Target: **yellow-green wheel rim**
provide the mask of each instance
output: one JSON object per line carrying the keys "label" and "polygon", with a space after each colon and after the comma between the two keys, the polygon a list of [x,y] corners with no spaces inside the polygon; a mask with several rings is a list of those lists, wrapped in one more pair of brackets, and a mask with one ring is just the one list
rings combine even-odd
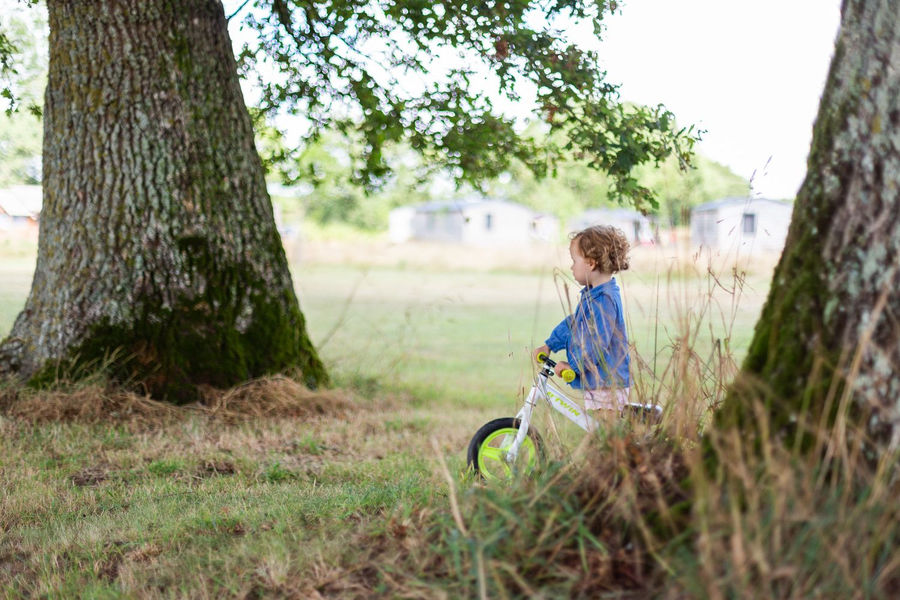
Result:
{"label": "yellow-green wheel rim", "polygon": [[[487,436],[478,449],[477,459],[478,471],[487,479],[510,479],[514,476],[513,466],[506,461],[506,453],[513,442],[518,432],[516,428],[507,427],[498,429]],[[517,463],[519,469],[524,468],[526,472],[531,472],[535,467],[537,460],[537,450],[532,437],[526,436],[519,449]]]}

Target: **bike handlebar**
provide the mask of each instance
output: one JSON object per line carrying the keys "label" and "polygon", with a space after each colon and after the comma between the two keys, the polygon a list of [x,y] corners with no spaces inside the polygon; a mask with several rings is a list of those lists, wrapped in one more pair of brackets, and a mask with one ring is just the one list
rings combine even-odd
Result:
{"label": "bike handlebar", "polygon": [[[556,366],[556,362],[551,359],[548,354],[541,352],[536,358],[536,362],[544,364],[552,370]],[[567,383],[571,383],[577,377],[573,369],[564,369],[560,374],[561,378]]]}

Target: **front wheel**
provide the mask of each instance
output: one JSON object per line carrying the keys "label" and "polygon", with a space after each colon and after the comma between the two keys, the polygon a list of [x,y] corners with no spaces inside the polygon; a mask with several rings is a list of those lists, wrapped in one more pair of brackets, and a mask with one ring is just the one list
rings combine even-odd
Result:
{"label": "front wheel", "polygon": [[534,429],[530,428],[519,449],[515,463],[511,465],[507,460],[507,453],[515,438],[520,424],[519,418],[506,418],[494,419],[482,426],[473,437],[468,447],[467,460],[469,467],[486,479],[510,479],[516,473],[532,473],[541,458],[542,444],[540,436]]}

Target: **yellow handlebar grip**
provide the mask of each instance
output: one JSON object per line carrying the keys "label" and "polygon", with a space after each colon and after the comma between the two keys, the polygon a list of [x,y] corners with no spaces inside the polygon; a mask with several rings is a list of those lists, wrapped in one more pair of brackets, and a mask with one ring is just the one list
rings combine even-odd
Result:
{"label": "yellow handlebar grip", "polygon": [[561,376],[564,381],[568,383],[573,382],[576,377],[574,370],[570,369],[566,369],[561,372]]}
{"label": "yellow handlebar grip", "polygon": [[549,357],[546,353],[542,352],[540,352],[537,356],[536,358],[536,362],[541,363]]}

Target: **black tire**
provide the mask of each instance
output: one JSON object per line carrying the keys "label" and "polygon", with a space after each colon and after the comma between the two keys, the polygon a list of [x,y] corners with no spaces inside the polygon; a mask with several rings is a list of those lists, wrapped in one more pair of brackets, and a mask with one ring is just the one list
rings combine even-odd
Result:
{"label": "black tire", "polygon": [[503,449],[513,442],[508,436],[513,436],[518,432],[520,421],[516,418],[505,417],[492,420],[481,427],[471,439],[467,453],[467,463],[474,472],[486,479],[511,479],[517,472],[527,474],[533,472],[543,457],[543,445],[540,435],[533,427],[529,427],[528,433],[519,450],[519,455],[515,465],[507,465]]}

